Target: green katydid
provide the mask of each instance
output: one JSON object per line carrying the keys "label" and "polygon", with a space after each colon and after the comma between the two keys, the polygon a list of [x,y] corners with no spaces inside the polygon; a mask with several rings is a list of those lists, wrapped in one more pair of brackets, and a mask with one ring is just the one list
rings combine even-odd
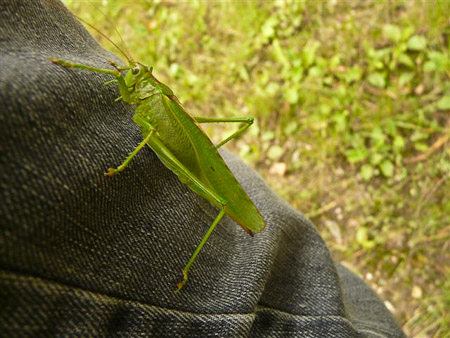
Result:
{"label": "green katydid", "polygon": [[[218,208],[219,212],[183,270],[183,280],[178,283],[176,292],[180,291],[188,280],[188,272],[201,249],[223,216],[227,214],[249,234],[262,231],[266,225],[265,221],[259,211],[241,186],[220,155],[217,149],[247,129],[253,122],[253,117],[229,118],[219,118],[193,117],[188,113],[168,86],[158,81],[152,73],[152,69],[131,59],[119,49],[128,59],[128,66],[120,67],[113,62],[109,63],[116,69],[103,69],[55,58],[50,59],[54,63],[69,68],[77,68],[114,76],[115,79],[106,83],[117,82],[120,93],[120,99],[129,104],[135,105],[135,113],[133,120],[140,128],[143,140],[127,158],[115,169],[111,168],[104,174],[110,176],[122,171],[139,151],[147,145],[153,150],[166,167],[176,174],[182,183],[186,184],[190,189]],[[232,122],[245,123],[236,131],[215,146],[199,125],[203,123],[219,123],[222,122]]]}

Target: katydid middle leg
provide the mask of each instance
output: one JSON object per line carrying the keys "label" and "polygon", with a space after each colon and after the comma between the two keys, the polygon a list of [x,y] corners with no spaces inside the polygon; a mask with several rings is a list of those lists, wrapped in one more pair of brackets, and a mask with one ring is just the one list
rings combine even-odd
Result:
{"label": "katydid middle leg", "polygon": [[189,260],[187,264],[183,270],[183,279],[181,282],[177,283],[177,290],[173,291],[176,293],[180,292],[181,290],[187,282],[188,280],[188,271],[195,260],[198,254],[219,222],[225,213],[226,206],[223,206],[213,222],[199,244]]}
{"label": "katydid middle leg", "polygon": [[105,175],[110,176],[111,176],[124,170],[129,163],[137,154],[148,142],[155,132],[155,129],[151,129],[147,136],[144,139],[134,150],[116,169],[112,168],[109,168]]}
{"label": "katydid middle leg", "polygon": [[201,117],[197,117],[197,116],[193,118],[199,123],[221,123],[230,122],[245,123],[244,125],[235,132],[226,138],[216,145],[217,150],[219,148],[232,139],[236,137],[247,129],[252,125],[254,121],[254,117],[246,117],[224,118],[217,118]]}

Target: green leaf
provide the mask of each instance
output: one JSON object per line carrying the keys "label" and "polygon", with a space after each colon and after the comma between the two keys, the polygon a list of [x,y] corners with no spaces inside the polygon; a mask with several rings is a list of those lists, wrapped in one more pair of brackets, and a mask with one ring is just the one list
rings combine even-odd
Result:
{"label": "green leaf", "polygon": [[404,40],[405,40],[411,36],[414,32],[414,30],[413,26],[408,26],[404,28],[403,27],[402,35],[401,39]]}
{"label": "green leaf", "polygon": [[325,116],[331,115],[330,114],[332,110],[332,107],[329,105],[324,103],[319,106],[319,108],[320,112]]}
{"label": "green leaf", "polygon": [[427,133],[422,132],[419,130],[415,130],[417,131],[414,131],[410,138],[412,142],[413,141],[414,142],[427,139],[429,138],[429,134]]}
{"label": "green leaf", "polygon": [[277,145],[276,145],[269,147],[268,155],[267,155],[269,159],[273,160],[277,160],[283,155],[284,151],[285,150],[281,147]]}
{"label": "green leaf", "polygon": [[368,154],[367,149],[363,148],[359,148],[357,149],[351,149],[347,151],[346,150],[346,154],[347,160],[351,163],[355,163],[360,162],[367,158]]}
{"label": "green leaf", "polygon": [[249,75],[246,68],[243,65],[239,67],[238,70],[239,75],[243,81],[244,80],[246,82],[250,81],[249,80]]}
{"label": "green leaf", "polygon": [[286,69],[290,69],[291,67],[290,63],[284,52],[278,39],[274,39],[272,43],[272,46],[275,60],[276,60],[282,64]]}
{"label": "green leaf", "polygon": [[401,38],[401,32],[398,26],[390,24],[386,24],[383,28],[383,35],[387,38],[395,42],[398,42]]}
{"label": "green leaf", "polygon": [[340,65],[341,63],[341,58],[340,54],[334,54],[329,60],[329,66],[332,67],[336,67]]}
{"label": "green leaf", "polygon": [[333,115],[332,119],[335,123],[335,126],[336,130],[341,132],[346,130],[347,124],[347,119],[348,111],[344,110],[343,112],[340,112]]}
{"label": "green leaf", "polygon": [[394,167],[393,163],[389,160],[386,159],[382,161],[379,166],[382,173],[385,177],[392,177],[394,173]]}
{"label": "green leaf", "polygon": [[373,142],[372,142],[374,147],[376,148],[380,148],[385,142],[386,137],[384,133],[381,128],[377,127],[373,129],[370,136],[372,138]]}
{"label": "green leaf", "polygon": [[414,75],[414,73],[402,73],[399,78],[398,81],[399,86],[403,86],[402,87],[408,83],[413,79]]}
{"label": "green leaf", "polygon": [[423,152],[429,149],[429,146],[426,144],[422,142],[418,142],[414,144],[415,149],[421,152]]}
{"label": "green leaf", "polygon": [[384,63],[380,60],[375,60],[377,61],[373,62],[373,65],[375,69],[379,70],[383,70],[385,67]]}
{"label": "green leaf", "polygon": [[343,76],[346,82],[349,83],[351,82],[360,80],[362,75],[362,71],[360,67],[356,66],[351,68],[350,68]]}
{"label": "green leaf", "polygon": [[298,122],[295,120],[293,120],[288,123],[284,129],[284,130],[287,135],[291,135],[293,134],[297,131],[298,127]]}
{"label": "green leaf", "polygon": [[314,66],[309,69],[308,74],[311,77],[319,77],[323,74],[323,70],[320,67]]}
{"label": "green leaf", "polygon": [[379,88],[385,88],[386,84],[386,81],[383,73],[376,72],[369,75],[368,78],[369,83]]}
{"label": "green leaf", "polygon": [[410,57],[407,54],[401,53],[398,56],[398,62],[402,64],[409,67],[414,68],[414,63]]}
{"label": "green leaf", "polygon": [[326,76],[325,78],[324,76],[323,83],[327,85],[331,85],[333,82],[333,77],[331,76]]}
{"label": "green leaf", "polygon": [[420,51],[424,50],[426,48],[427,42],[425,37],[417,35],[414,35],[409,39],[407,44],[409,49],[411,50]]}
{"label": "green leaf", "polygon": [[423,68],[424,72],[431,72],[437,70],[436,67],[435,63],[429,60],[424,63]]}
{"label": "green leaf", "polygon": [[356,234],[356,238],[357,242],[361,244],[364,248],[369,249],[374,247],[376,243],[372,240],[369,240],[369,232],[367,228],[365,227],[361,227],[357,230]]}
{"label": "green leaf", "polygon": [[393,146],[395,150],[400,150],[404,149],[405,145],[405,142],[404,138],[400,135],[395,135],[393,142]]}
{"label": "green leaf", "polygon": [[372,178],[373,174],[374,171],[372,166],[368,164],[364,164],[361,168],[360,171],[362,178],[366,181],[370,180]]}
{"label": "green leaf", "polygon": [[[431,51],[427,54],[429,59],[434,65],[434,69],[432,70],[437,70],[443,72],[445,72],[450,65],[449,57],[443,53],[436,51]],[[425,69],[425,64],[424,66],[424,71]]]}
{"label": "green leaf", "polygon": [[266,87],[265,90],[266,94],[272,97],[276,95],[280,89],[280,85],[278,83],[274,82],[269,82]]}
{"label": "green leaf", "polygon": [[384,156],[378,153],[373,153],[370,158],[370,163],[373,165],[377,165],[383,160]]}
{"label": "green leaf", "polygon": [[306,68],[310,66],[314,63],[316,55],[317,50],[320,46],[320,42],[313,40],[315,41],[308,41],[308,42],[302,51],[303,61],[303,62]]}
{"label": "green leaf", "polygon": [[273,131],[269,130],[265,132],[262,135],[262,141],[269,141],[274,139],[275,137],[275,133]]}
{"label": "green leaf", "polygon": [[368,229],[364,227],[360,227],[357,231],[356,236],[355,236],[358,243],[362,244],[368,240]]}
{"label": "green leaf", "polygon": [[448,94],[446,95],[444,95],[437,103],[437,108],[440,110],[450,110],[450,95]]}
{"label": "green leaf", "polygon": [[298,102],[299,98],[299,94],[297,88],[288,88],[284,93],[284,98],[291,104],[295,104]]}
{"label": "green leaf", "polygon": [[275,35],[275,28],[278,24],[278,19],[275,17],[270,17],[264,24],[261,30],[264,37],[269,38],[270,38]]}

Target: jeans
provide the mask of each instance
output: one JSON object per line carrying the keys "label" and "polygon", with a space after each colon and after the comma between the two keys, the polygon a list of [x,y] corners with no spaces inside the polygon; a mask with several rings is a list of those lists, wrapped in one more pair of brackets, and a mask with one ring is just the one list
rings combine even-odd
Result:
{"label": "jeans", "polygon": [[1,0],[0,21],[0,100],[2,109],[0,123],[1,181],[1,248],[0,335],[7,337],[73,336],[235,337],[404,337],[402,330],[378,297],[360,278],[332,260],[328,249],[312,223],[273,193],[256,173],[227,151],[220,151],[230,168],[267,221],[267,229],[252,238],[229,218],[224,216],[190,270],[190,280],[179,294],[173,292],[188,259],[218,213],[216,208],[194,193],[163,165],[150,148],[143,149],[122,173],[113,177],[104,177],[106,168],[118,166],[142,139],[139,129],[132,121],[133,107],[113,100],[119,95],[116,85],[103,86],[112,77],[78,69],[67,69],[49,62],[48,57],[55,57],[103,68],[111,68],[107,61],[118,59],[101,48],[76,19],[55,0]]}

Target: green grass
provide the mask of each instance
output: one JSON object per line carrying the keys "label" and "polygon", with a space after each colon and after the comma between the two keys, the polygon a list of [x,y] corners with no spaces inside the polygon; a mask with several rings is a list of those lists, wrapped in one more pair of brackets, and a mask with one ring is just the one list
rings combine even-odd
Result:
{"label": "green grass", "polygon": [[[442,1],[345,2],[333,1],[298,2],[294,1],[174,2],[131,3],[126,1],[105,1],[97,5],[105,15],[92,6],[76,1],[67,1],[74,12],[120,44],[114,26],[119,31],[135,59],[154,67],[156,76],[169,85],[192,113],[205,116],[256,116],[257,124],[238,140],[228,146],[262,174],[275,191],[310,218],[318,227],[336,258],[362,275],[387,303],[409,336],[443,336],[450,331],[449,249],[450,245],[450,120],[449,3]],[[217,140],[231,131],[215,125],[209,132]],[[96,32],[92,32],[103,46],[118,54],[114,47]]]}

